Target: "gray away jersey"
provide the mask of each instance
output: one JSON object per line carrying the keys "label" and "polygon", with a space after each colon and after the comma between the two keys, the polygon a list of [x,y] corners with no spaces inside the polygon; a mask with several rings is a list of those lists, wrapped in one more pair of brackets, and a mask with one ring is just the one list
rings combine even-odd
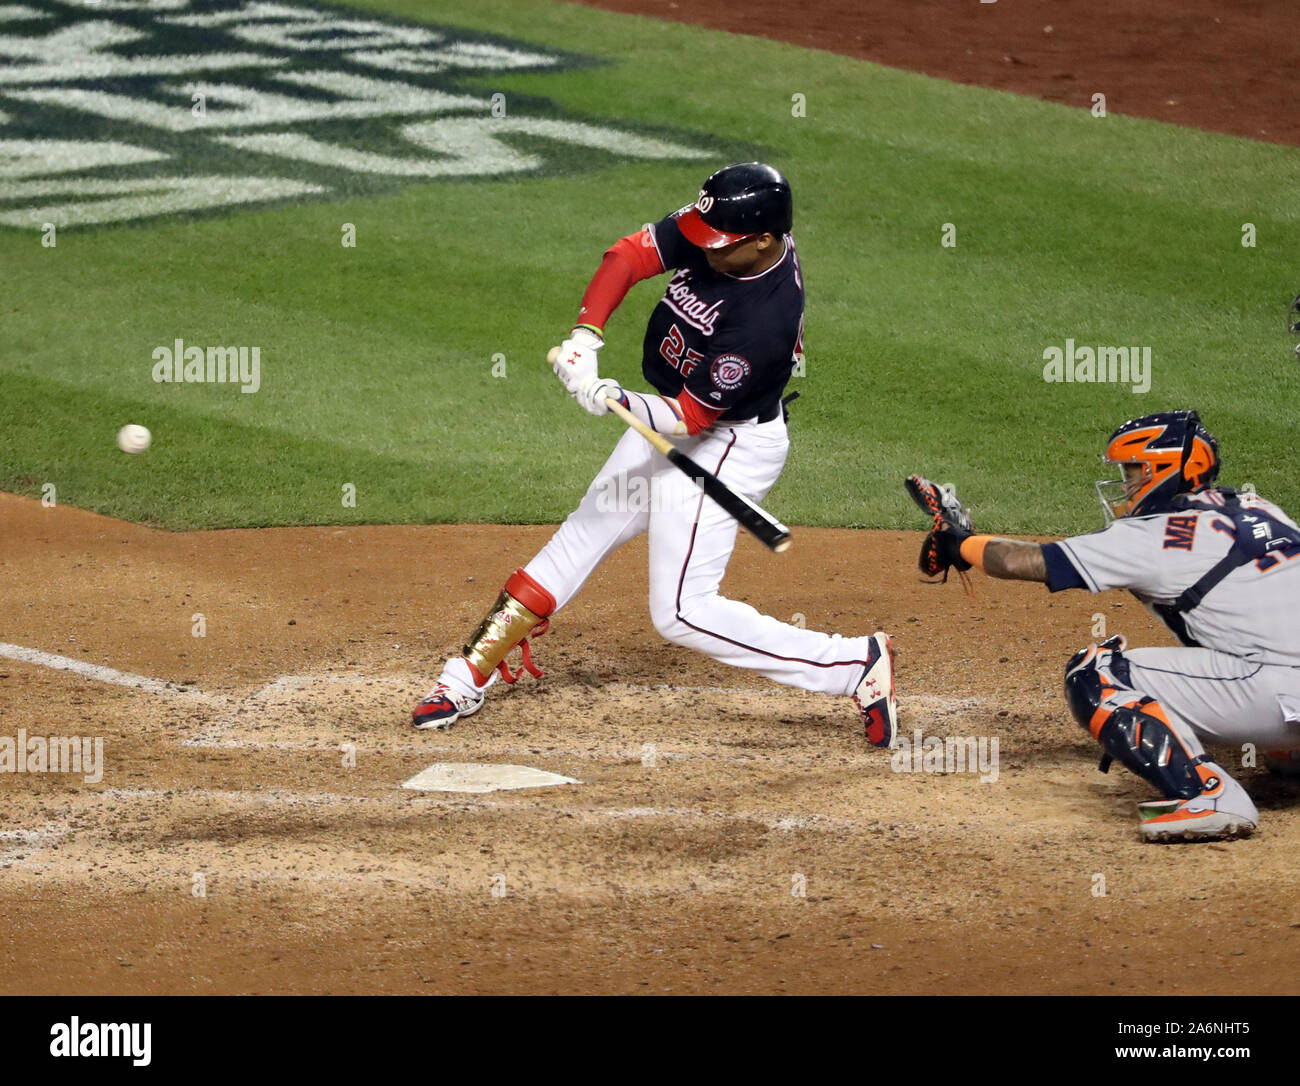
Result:
{"label": "gray away jersey", "polygon": [[[1232,521],[1215,505],[1216,494],[1206,491],[1203,508],[1199,494],[1196,507],[1138,518],[1123,518],[1096,532],[1060,541],[1057,546],[1093,593],[1113,588],[1127,589],[1154,613],[1153,604],[1171,604],[1222,558],[1234,543]],[[1291,546],[1239,567],[1208,592],[1200,605],[1183,614],[1189,634],[1202,646],[1264,663],[1300,666],[1300,547]],[[1242,509],[1261,512],[1292,528],[1297,525],[1275,505],[1256,496],[1242,494],[1240,498]]]}

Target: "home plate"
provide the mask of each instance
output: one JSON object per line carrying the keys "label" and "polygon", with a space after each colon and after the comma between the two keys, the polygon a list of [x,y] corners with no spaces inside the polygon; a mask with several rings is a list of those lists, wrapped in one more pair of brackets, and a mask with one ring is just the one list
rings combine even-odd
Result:
{"label": "home plate", "polygon": [[582,783],[577,780],[526,766],[470,763],[438,763],[424,770],[402,784],[403,788],[421,791],[437,791],[467,793],[476,793]]}

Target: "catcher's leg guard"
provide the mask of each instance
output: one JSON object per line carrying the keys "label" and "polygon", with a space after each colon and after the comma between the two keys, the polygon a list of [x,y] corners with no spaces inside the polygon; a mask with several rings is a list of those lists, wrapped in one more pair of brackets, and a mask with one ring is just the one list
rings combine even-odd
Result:
{"label": "catcher's leg guard", "polygon": [[1113,757],[1120,760],[1128,769],[1156,786],[1166,797],[1190,799],[1220,785],[1215,774],[1197,768],[1212,762],[1208,754],[1193,755],[1174,731],[1164,709],[1157,700],[1132,689],[1128,662],[1123,658],[1124,640],[1120,636],[1077,652],[1066,665],[1065,692],[1073,716],[1106,750],[1100,767],[1105,773]]}
{"label": "catcher's leg guard", "polygon": [[[499,669],[503,682],[512,683],[526,671],[539,679],[544,674],[532,663],[529,636],[542,636],[549,628],[549,617],[557,604],[551,593],[521,568],[508,579],[504,588],[462,651],[477,684],[485,685],[494,669]],[[517,645],[522,648],[523,662],[519,671],[512,673],[505,659]]]}

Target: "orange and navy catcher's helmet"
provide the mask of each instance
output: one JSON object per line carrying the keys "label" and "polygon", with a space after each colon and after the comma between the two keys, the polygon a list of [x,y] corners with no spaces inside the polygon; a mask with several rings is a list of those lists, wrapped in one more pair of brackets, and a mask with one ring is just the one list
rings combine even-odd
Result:
{"label": "orange and navy catcher's helmet", "polygon": [[1184,410],[1154,413],[1125,422],[1108,439],[1103,458],[1108,463],[1142,466],[1141,473],[1123,474],[1119,480],[1098,481],[1097,489],[1107,521],[1117,517],[1150,515],[1169,509],[1177,495],[1196,492],[1211,485],[1219,473],[1218,441],[1202,425],[1197,412]]}

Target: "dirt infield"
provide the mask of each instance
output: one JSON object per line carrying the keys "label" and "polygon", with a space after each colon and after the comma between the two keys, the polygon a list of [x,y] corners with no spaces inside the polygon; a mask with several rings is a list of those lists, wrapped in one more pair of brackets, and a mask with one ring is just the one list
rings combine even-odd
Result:
{"label": "dirt infield", "polygon": [[[1138,842],[1132,804],[1149,790],[1122,770],[1099,776],[1092,742],[1068,720],[1058,686],[1062,660],[1090,637],[1096,613],[1140,643],[1165,640],[1135,604],[978,581],[976,598],[916,581],[913,535],[805,530],[782,558],[742,544],[725,589],[779,616],[858,633],[882,625],[898,638],[905,733],[999,738],[999,776],[893,772],[887,754],[866,746],[847,703],[772,686],[658,641],[638,600],[645,598],[644,548],[634,543],[613,558],[537,647],[548,678],[499,692],[479,715],[444,734],[415,733],[405,723],[410,706],[512,569],[545,539],[546,529],[497,527],[323,528],[169,534],[0,494],[0,641],[172,684],[144,689],[0,657],[0,734],[102,736],[104,777],[2,773],[0,992],[1279,992],[1300,990],[1300,910],[1286,893],[1300,836],[1299,789],[1251,770],[1243,775],[1265,818],[1254,840],[1163,849]],[[436,761],[516,763],[556,771],[581,784],[485,796],[402,791],[401,782]]]}
{"label": "dirt infield", "polygon": [[1276,143],[1300,144],[1300,121],[1292,79],[1300,64],[1300,45],[1294,32],[1294,4],[1289,0],[1114,0],[870,0],[818,0],[797,5],[784,0],[751,0],[743,5],[717,0],[576,0],[590,6],[780,40],[956,81],[1020,93],[1090,109],[1093,93],[1105,93],[1108,112],[1152,118]]}

